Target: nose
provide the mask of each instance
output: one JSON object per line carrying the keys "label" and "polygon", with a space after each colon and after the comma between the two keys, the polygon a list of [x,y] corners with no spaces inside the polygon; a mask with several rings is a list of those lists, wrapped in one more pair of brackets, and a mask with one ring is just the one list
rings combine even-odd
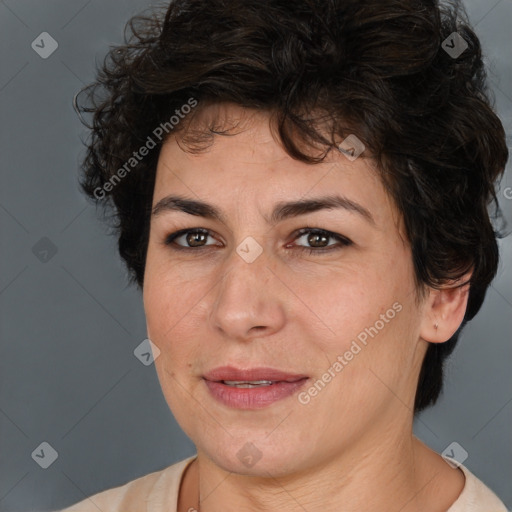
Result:
{"label": "nose", "polygon": [[234,250],[225,261],[222,270],[222,278],[214,290],[214,299],[209,319],[212,327],[221,333],[224,337],[239,340],[248,340],[255,337],[267,336],[278,331],[283,327],[286,317],[286,287],[275,277],[279,272],[264,252],[254,261],[250,263],[245,260]]}

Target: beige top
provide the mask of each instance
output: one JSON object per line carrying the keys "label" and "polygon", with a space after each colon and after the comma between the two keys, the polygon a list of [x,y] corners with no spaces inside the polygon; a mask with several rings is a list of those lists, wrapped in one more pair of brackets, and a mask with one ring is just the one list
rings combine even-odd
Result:
{"label": "beige top", "polygon": [[[107,490],[94,495],[60,512],[120,512],[177,512],[178,494],[183,473],[186,468],[197,456],[192,456],[160,471],[151,473],[138,479],[133,480],[122,486]],[[464,489],[454,504],[446,512],[507,512],[506,508],[500,499],[486,486],[466,468],[461,465],[460,467],[464,473],[466,480]]]}

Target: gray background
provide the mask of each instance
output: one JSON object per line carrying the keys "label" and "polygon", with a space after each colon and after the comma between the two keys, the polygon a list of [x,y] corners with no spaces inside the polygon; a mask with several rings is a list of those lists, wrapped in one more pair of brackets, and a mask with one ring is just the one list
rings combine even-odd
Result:
{"label": "gray background", "polygon": [[[127,286],[126,274],[116,254],[115,242],[77,189],[78,162],[84,151],[79,138],[86,135],[71,106],[73,95],[94,77],[95,63],[101,61],[109,45],[121,42],[124,23],[151,3],[147,0],[6,0],[0,2],[0,87],[2,180],[0,190],[0,335],[0,511],[50,510],[64,507],[86,496],[162,468],[195,453],[194,447],[177,426],[162,396],[153,366],[143,366],[132,352],[146,336],[140,292]],[[481,312],[466,330],[449,365],[444,394],[438,405],[416,420],[416,434],[440,453],[455,440],[470,454],[464,464],[491,487],[512,509],[512,392],[511,359],[512,278],[510,262],[512,243],[510,236],[501,241],[503,261]],[[510,136],[512,125],[512,75],[509,38],[512,27],[512,0],[468,0],[468,11],[485,48],[498,111]],[[45,60],[30,47],[32,42],[45,30],[58,42],[58,50]],[[42,469],[30,455],[45,440],[58,452],[58,457],[48,469]],[[512,223],[512,200],[505,199],[504,188],[512,186],[510,166],[501,187],[500,200],[507,220]],[[52,247],[42,237],[50,239],[57,252],[52,255]]]}

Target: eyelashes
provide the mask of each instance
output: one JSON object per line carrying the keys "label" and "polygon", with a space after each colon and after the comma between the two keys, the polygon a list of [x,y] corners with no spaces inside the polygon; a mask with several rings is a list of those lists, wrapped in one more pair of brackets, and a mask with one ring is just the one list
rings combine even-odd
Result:
{"label": "eyelashes", "polygon": [[[336,240],[337,244],[330,244],[323,246],[315,246],[293,245],[292,250],[306,251],[310,254],[320,254],[335,251],[351,245],[353,242],[346,237],[340,234],[317,228],[303,228],[292,233],[292,242],[305,236],[305,243],[318,243],[322,244],[326,239],[329,243],[329,239]],[[194,228],[190,229],[183,229],[165,236],[164,245],[176,251],[183,251],[199,253],[220,246],[215,244],[201,245],[201,242],[207,242],[209,237],[215,238],[210,230],[202,228]],[[195,246],[181,245],[177,243],[182,238],[185,244],[190,243],[199,243]],[[286,248],[290,247],[290,243],[286,243]]]}
{"label": "eyelashes", "polygon": [[301,251],[306,251],[310,254],[314,254],[330,252],[337,250],[339,250],[352,244],[352,241],[342,235],[325,230],[316,228],[302,228],[294,233],[293,238],[294,241],[300,238],[305,237],[306,244],[311,240],[308,238],[311,234],[315,237],[320,237],[327,240],[331,239],[336,240],[337,244],[331,244],[326,246],[314,247],[310,247],[298,245],[293,246]]}

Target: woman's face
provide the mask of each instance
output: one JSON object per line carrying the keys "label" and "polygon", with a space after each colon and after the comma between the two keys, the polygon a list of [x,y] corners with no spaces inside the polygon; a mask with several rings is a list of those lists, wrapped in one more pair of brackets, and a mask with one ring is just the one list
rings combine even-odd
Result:
{"label": "woman's face", "polygon": [[[163,145],[157,169],[151,224],[143,292],[149,339],[162,351],[155,363],[163,393],[176,419],[201,453],[225,470],[240,473],[279,476],[306,469],[340,456],[359,458],[410,431],[417,378],[427,343],[419,337],[425,308],[416,299],[411,252],[401,229],[397,212],[369,160],[360,156],[353,161],[338,152],[321,164],[311,165],[292,159],[272,137],[267,114],[230,105],[208,107],[203,114],[215,113],[243,120],[231,136],[216,135],[211,148],[196,155],[183,150],[174,136]],[[169,200],[169,196],[208,205],[220,215],[210,215],[206,206],[200,208]],[[225,385],[222,381],[270,381],[244,387]],[[258,373],[228,374],[221,367],[239,370],[266,369]],[[181,230],[193,231],[168,240],[169,236]],[[307,201],[307,208],[283,205]],[[328,200],[335,201],[329,209],[321,205]],[[334,236],[313,230],[330,231]]]}

